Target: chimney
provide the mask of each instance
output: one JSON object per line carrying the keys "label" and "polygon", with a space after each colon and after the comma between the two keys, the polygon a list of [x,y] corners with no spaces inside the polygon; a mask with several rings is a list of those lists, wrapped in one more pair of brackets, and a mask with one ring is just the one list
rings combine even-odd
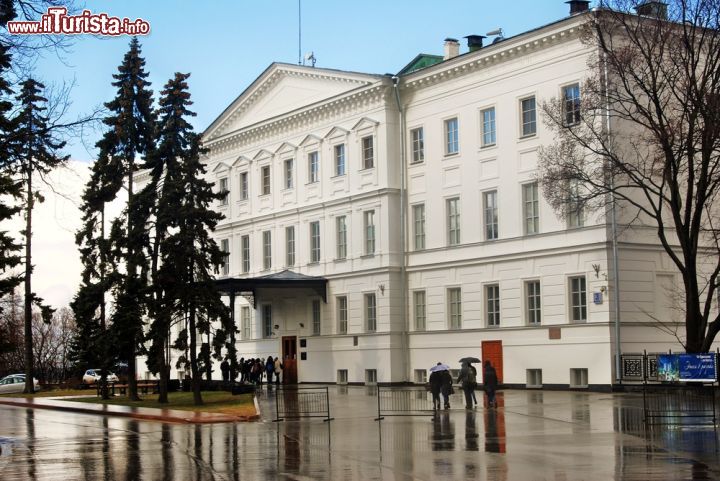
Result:
{"label": "chimney", "polygon": [[589,10],[589,6],[590,0],[572,0],[564,2],[570,5],[570,15],[576,15],[585,12]]}
{"label": "chimney", "polygon": [[480,35],[469,35],[465,37],[467,40],[467,45],[471,53],[482,48],[483,46],[483,39],[487,37]]}
{"label": "chimney", "polygon": [[459,54],[459,43],[457,39],[450,38],[446,38],[444,45],[444,61],[458,56]]}
{"label": "chimney", "polygon": [[643,16],[652,17],[664,20],[667,20],[667,3],[660,1],[646,1],[635,7],[635,9],[638,15]]}

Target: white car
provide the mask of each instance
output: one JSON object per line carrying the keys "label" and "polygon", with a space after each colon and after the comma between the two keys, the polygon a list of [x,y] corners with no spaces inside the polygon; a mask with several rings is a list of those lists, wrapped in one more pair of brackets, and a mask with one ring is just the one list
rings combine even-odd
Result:
{"label": "white car", "polygon": [[[95,384],[100,381],[101,377],[101,369],[88,369],[83,376],[83,384],[90,385]],[[107,382],[118,382],[119,380],[117,376],[111,372],[107,372]]]}
{"label": "white car", "polygon": [[[25,386],[25,381],[26,377],[25,374],[13,374],[0,379],[0,394],[17,393],[23,393]],[[38,380],[34,378],[34,388],[37,392],[40,388]]]}

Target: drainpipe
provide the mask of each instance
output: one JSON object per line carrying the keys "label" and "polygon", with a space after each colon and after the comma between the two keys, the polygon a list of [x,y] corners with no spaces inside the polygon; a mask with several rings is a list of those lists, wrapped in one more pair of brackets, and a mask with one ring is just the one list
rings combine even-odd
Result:
{"label": "drainpipe", "polygon": [[[613,261],[612,267],[614,284],[613,288],[614,300],[614,318],[615,356],[615,379],[617,383],[621,383],[621,356],[622,352],[621,345],[620,306],[619,271],[617,232],[616,204],[614,176],[610,176],[611,225],[611,241]],[[608,87],[609,83],[606,53],[603,52],[603,72],[605,88],[605,123],[606,133],[609,138],[610,132],[610,113]]]}
{"label": "drainpipe", "polygon": [[401,103],[399,91],[399,77],[395,75],[392,78],[395,97],[399,114],[400,124],[400,156],[401,178],[400,203],[401,245],[401,269],[400,273],[401,281],[401,317],[403,325],[401,336],[401,345],[403,360],[403,382],[410,382],[409,371],[410,362],[409,343],[409,321],[407,317],[408,290],[407,287],[407,238],[406,215],[406,180],[405,159],[406,155],[405,122],[405,114]]}

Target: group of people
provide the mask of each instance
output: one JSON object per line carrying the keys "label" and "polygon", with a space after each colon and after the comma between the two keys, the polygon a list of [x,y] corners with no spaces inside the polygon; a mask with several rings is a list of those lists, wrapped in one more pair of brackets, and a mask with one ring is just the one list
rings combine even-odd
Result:
{"label": "group of people", "polygon": [[[453,392],[453,379],[448,369],[438,369],[431,372],[429,379],[429,388],[432,395],[434,409],[439,410],[441,405],[440,396],[442,394],[444,402],[444,409],[450,409],[449,397]],[[478,402],[475,393],[477,386],[477,369],[468,361],[462,363],[462,366],[457,379],[457,383],[461,385],[465,396],[466,409],[473,409]],[[483,372],[483,387],[486,394],[489,407],[496,407],[497,403],[495,395],[497,389],[498,383],[497,373],[490,361],[485,361]],[[437,366],[444,366],[439,361]]]}
{"label": "group of people", "polygon": [[[238,361],[239,372],[235,375],[240,374],[240,383],[249,383],[262,386],[264,377],[268,384],[280,384],[284,366],[278,357],[269,356],[265,361],[259,358],[250,358],[246,359],[242,358]],[[230,371],[231,371],[230,364],[226,358],[221,364],[220,367],[224,381],[229,381],[231,376]]]}

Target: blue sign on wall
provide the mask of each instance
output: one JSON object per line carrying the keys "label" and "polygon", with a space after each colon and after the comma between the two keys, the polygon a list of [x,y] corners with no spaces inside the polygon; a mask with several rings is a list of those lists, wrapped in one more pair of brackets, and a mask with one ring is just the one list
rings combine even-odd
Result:
{"label": "blue sign on wall", "polygon": [[657,366],[658,380],[663,381],[684,381],[707,382],[717,382],[716,354],[667,354],[658,356]]}

